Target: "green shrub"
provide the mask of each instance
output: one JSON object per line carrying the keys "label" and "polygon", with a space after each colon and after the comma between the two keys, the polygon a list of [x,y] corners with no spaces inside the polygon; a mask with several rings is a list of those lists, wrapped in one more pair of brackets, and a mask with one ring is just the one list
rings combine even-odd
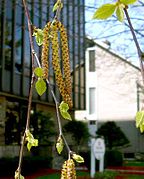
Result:
{"label": "green shrub", "polygon": [[112,121],[108,121],[108,122],[103,123],[98,129],[96,133],[99,136],[103,136],[105,141],[106,147],[110,150],[111,150],[117,147],[122,147],[129,144],[129,140],[128,139],[124,133],[119,126],[117,126],[116,122]]}
{"label": "green shrub", "polygon": [[117,150],[108,150],[107,152],[106,150],[105,157],[105,167],[110,166],[122,166],[123,164],[123,156],[121,152]]}

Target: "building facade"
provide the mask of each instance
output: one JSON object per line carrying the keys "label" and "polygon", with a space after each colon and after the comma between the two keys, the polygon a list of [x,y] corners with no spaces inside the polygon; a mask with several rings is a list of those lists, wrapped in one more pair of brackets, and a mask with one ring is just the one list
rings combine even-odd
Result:
{"label": "building facade", "polygon": [[83,112],[79,111],[76,111],[76,118],[79,119],[84,119],[84,118],[88,120],[90,129],[92,134],[94,135],[97,128],[103,123],[109,121],[115,121],[125,134],[130,142],[130,146],[122,150],[126,153],[135,153],[143,151],[143,137],[140,133],[135,124],[135,119],[136,113],[139,109],[141,105],[143,94],[142,89],[140,89],[139,83],[141,83],[141,73],[139,68],[135,66],[119,55],[109,49],[109,46],[104,43],[95,42],[95,46],[87,48],[86,53],[86,80],[87,78],[86,85],[86,108]]}
{"label": "building facade", "polygon": [[[23,6],[22,1],[16,0],[8,1],[10,0],[2,0],[0,3],[0,145],[3,145],[4,148],[0,147],[0,158],[6,152],[5,147],[9,145],[15,145],[20,144],[21,137],[21,133],[25,125],[29,91],[31,76],[31,61],[29,39],[28,29],[27,24],[27,20],[25,15]],[[72,84],[73,92],[72,96],[74,105],[73,110],[78,109],[85,109],[84,81],[81,81],[81,68],[78,68],[78,76],[80,83],[76,85],[75,70],[76,65],[81,64],[85,59],[85,49],[84,44],[85,28],[84,23],[85,19],[84,10],[84,0],[77,0],[71,1],[63,0],[63,8],[60,15],[60,19],[63,23],[67,29],[68,36],[69,40],[70,58],[71,67],[72,75]],[[53,20],[54,14],[52,11],[55,1],[49,0],[28,0],[27,2],[30,13],[31,21],[33,25],[39,28],[43,28],[47,22]],[[42,111],[46,111],[55,114],[55,107],[53,99],[48,87],[46,93],[40,97],[33,88],[33,93],[32,110],[35,111],[41,110]],[[50,65],[50,81],[53,89],[59,101],[61,100],[59,92],[55,83],[55,80],[51,64]],[[41,47],[40,49],[34,41],[34,48],[39,58],[41,54]],[[6,134],[7,129],[11,135],[7,136]],[[83,72],[82,72],[84,77],[84,70]],[[80,92],[83,91],[83,94]]]}

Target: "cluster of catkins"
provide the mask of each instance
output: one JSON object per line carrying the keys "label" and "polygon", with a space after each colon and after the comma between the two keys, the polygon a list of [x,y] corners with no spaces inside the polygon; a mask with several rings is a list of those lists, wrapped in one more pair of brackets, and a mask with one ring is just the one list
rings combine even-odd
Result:
{"label": "cluster of catkins", "polygon": [[[43,30],[43,36],[44,34],[43,41],[42,54],[41,59],[43,71],[43,78],[46,79],[48,78],[48,72],[49,64],[48,60],[50,44],[51,44],[52,54],[52,63],[55,75],[56,82],[59,89],[61,95],[62,95],[64,102],[65,102],[70,106],[68,107],[72,107],[73,104],[72,103],[71,95],[72,91],[71,78],[70,66],[69,55],[68,42],[66,29],[60,21],[55,20],[55,21],[47,23]],[[60,50],[61,48],[61,53],[63,69],[63,73],[62,74],[61,65],[60,55]]]}

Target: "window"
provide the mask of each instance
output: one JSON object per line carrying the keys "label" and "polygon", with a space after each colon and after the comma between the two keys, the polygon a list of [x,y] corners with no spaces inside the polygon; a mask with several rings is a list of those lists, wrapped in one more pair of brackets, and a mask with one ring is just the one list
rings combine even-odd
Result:
{"label": "window", "polygon": [[89,125],[96,125],[96,121],[94,120],[90,120],[89,123]]}
{"label": "window", "polygon": [[89,88],[89,114],[95,114],[96,101],[95,100],[95,88]]}
{"label": "window", "polygon": [[89,53],[89,70],[90,72],[94,72],[95,70],[95,50],[90,50]]}
{"label": "window", "polygon": [[[4,92],[10,93],[19,96],[24,97],[28,96],[28,87],[30,83],[31,65],[31,60],[29,38],[27,23],[22,2],[17,3],[17,0],[0,0],[0,18],[1,16],[0,25],[0,74],[0,89]],[[66,28],[68,36],[69,44],[70,58],[71,68],[73,79],[73,98],[74,108],[76,107],[75,102],[78,104],[77,107],[79,110],[85,108],[85,95],[82,94],[85,92],[85,79],[81,80],[81,77],[85,78],[84,72],[81,71],[83,67],[85,72],[85,47],[84,43],[85,35],[85,25],[84,0],[76,0],[70,1],[64,0],[64,7],[61,13],[60,19]],[[53,20],[54,14],[52,11],[54,3],[54,0],[28,0],[28,10],[29,8],[32,23],[38,28],[44,28],[46,22]],[[34,98],[42,101],[49,102],[53,103],[52,96],[50,95],[39,98],[37,94],[34,94]],[[75,94],[76,89],[75,84],[75,75],[77,71],[77,66],[79,67],[78,70],[77,77],[80,81],[78,88],[79,93],[77,93],[78,99]],[[34,48],[39,58],[41,57],[41,50],[38,46],[34,39]],[[53,71],[51,67],[51,61],[50,63],[49,67],[50,75],[54,82]],[[60,98],[59,92],[56,97]],[[51,51],[49,58],[51,60]],[[35,65],[37,65],[35,61]]]}

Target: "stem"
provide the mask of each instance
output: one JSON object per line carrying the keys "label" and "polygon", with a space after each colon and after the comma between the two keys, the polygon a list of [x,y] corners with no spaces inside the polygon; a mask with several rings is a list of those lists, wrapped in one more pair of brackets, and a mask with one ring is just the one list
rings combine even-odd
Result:
{"label": "stem", "polygon": [[135,34],[134,28],[133,27],[128,13],[127,8],[124,8],[124,11],[128,22],[131,33],[132,33],[133,39],[135,43],[137,50],[137,51],[139,58],[141,72],[142,76],[143,83],[144,85],[144,71],[143,58],[143,54],[141,49],[139,43]]}
{"label": "stem", "polygon": [[[71,151],[67,142],[63,134],[62,130],[62,126],[59,112],[58,102],[53,90],[50,83],[48,79],[46,81],[50,89],[52,95],[54,99],[56,106],[57,119],[59,128],[59,135],[61,135],[62,136],[67,149],[70,156]],[[38,65],[38,67],[42,68],[41,67],[41,65],[37,56],[37,55],[33,49],[33,53],[35,57],[36,61]]]}
{"label": "stem", "polygon": [[57,119],[59,130],[59,135],[62,135],[62,127],[60,118],[59,109],[58,103],[59,104],[57,100],[53,90],[50,84],[48,78],[46,81],[50,89],[50,90],[55,102],[56,108]]}
{"label": "stem", "polygon": [[[24,149],[25,140],[26,136],[26,131],[29,129],[30,119],[31,104],[32,102],[32,89],[34,82],[34,72],[33,74],[34,68],[34,57],[33,53],[31,53],[32,67],[32,71],[31,84],[29,94],[28,102],[27,117],[26,122],[26,126],[22,141],[20,149],[19,159],[18,170],[17,168],[18,174],[18,178],[20,178],[21,168],[23,155]],[[31,50],[32,52],[34,49],[32,37],[32,34],[31,23],[29,14],[25,0],[23,0],[23,4],[25,11],[25,12],[28,22],[29,37]]]}
{"label": "stem", "polygon": [[55,20],[59,19],[60,15],[61,7],[61,2],[62,4],[61,0],[59,0],[59,6],[56,11],[55,17],[54,18]]}
{"label": "stem", "polygon": [[69,154],[73,151],[71,151],[69,146],[66,140],[64,135],[62,133],[61,137],[62,136],[65,144],[68,151],[68,155],[71,155]]}
{"label": "stem", "polygon": [[[34,82],[34,76],[35,78],[34,73],[34,55],[35,54],[31,53],[32,67],[32,73],[31,84],[29,94],[28,104],[27,117],[26,130],[30,129],[29,128],[30,118],[31,105],[32,101],[32,89]],[[34,48],[32,36],[32,24],[30,18],[29,12],[27,7],[26,2],[27,1],[23,0],[23,4],[25,9],[25,13],[27,18],[28,26],[29,36],[30,44],[31,52],[35,51],[34,50]]]}
{"label": "stem", "polygon": [[[60,103],[58,102],[54,92],[50,83],[48,79],[46,79],[46,81],[50,89],[50,91],[53,97],[56,107],[57,120],[59,129],[59,134],[62,135],[62,127],[60,117],[58,104]],[[37,55],[33,49],[33,53],[35,57],[36,61],[38,65],[38,67],[42,68],[41,67],[41,65],[37,56]]]}
{"label": "stem", "polygon": [[[29,128],[30,120],[30,115],[32,100],[32,90],[35,78],[34,73],[34,56],[36,60],[39,67],[41,68],[41,65],[37,56],[35,52],[33,43],[32,34],[32,24],[30,18],[29,11],[26,4],[26,0],[21,0],[23,1],[23,5],[25,10],[25,14],[27,18],[28,25],[29,37],[31,51],[32,69],[32,75],[30,88],[28,102],[27,118],[26,122],[26,126],[24,134],[22,139],[21,148],[20,146],[19,162],[18,167],[16,171],[18,172],[18,179],[20,179],[21,168],[23,155],[24,149],[25,140],[26,136],[26,132]],[[48,79],[46,81],[49,87],[55,103],[56,107],[56,111],[58,124],[59,130],[59,136],[60,134],[63,138],[65,144],[68,151],[68,154],[70,157],[71,151],[67,142],[63,134],[62,130],[62,126],[60,118],[59,108],[58,104],[59,104],[50,83]],[[60,14],[61,7],[59,6],[56,12],[54,19],[58,19]],[[60,0],[60,4],[61,2],[61,0]]]}

